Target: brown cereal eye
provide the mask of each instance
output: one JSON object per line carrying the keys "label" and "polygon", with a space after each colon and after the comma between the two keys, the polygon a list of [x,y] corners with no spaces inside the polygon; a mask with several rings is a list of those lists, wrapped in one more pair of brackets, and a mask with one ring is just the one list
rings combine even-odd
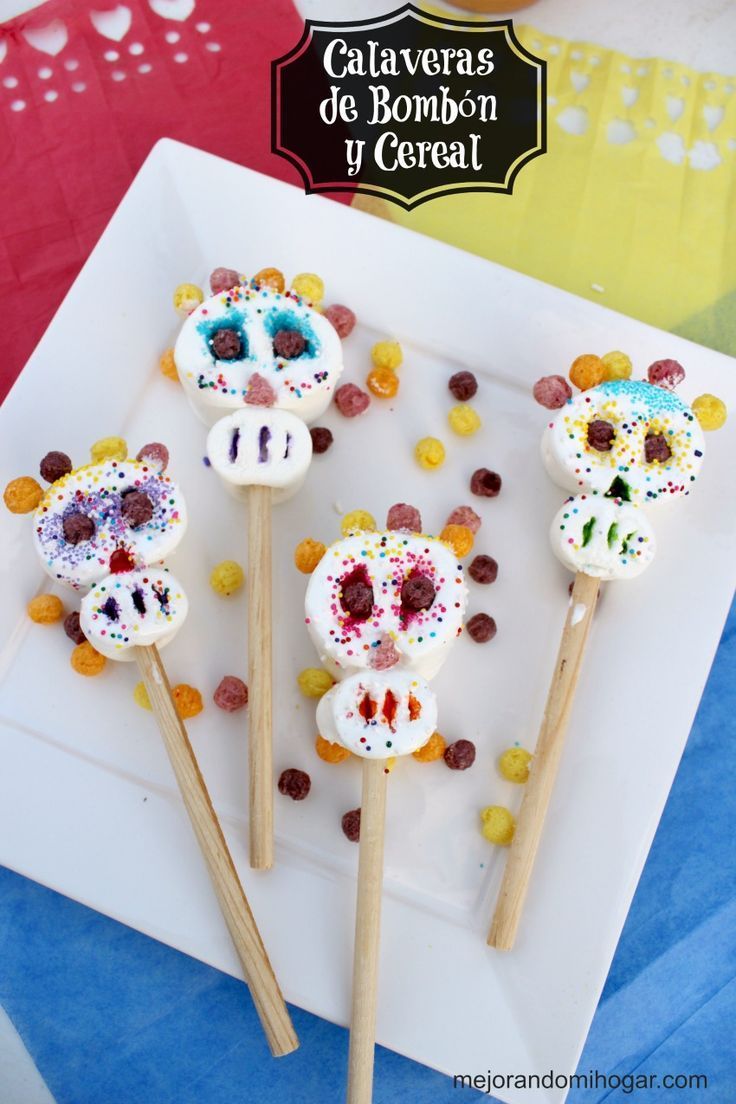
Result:
{"label": "brown cereal eye", "polygon": [[70,544],[75,545],[90,540],[95,532],[95,524],[91,517],[78,511],[69,514],[64,518],[62,527],[65,540]]}
{"label": "brown cereal eye", "polygon": [[647,462],[651,463],[655,461],[662,463],[668,460],[672,454],[664,434],[649,434],[645,439],[645,457]]}
{"label": "brown cereal eye", "polygon": [[40,473],[43,479],[50,483],[53,483],[62,478],[71,472],[73,467],[71,460],[67,454],[59,451],[51,451],[45,455],[40,464]]}
{"label": "brown cereal eye", "polygon": [[481,497],[496,497],[501,490],[502,482],[500,475],[485,468],[480,468],[475,471],[471,477],[470,488],[471,492]]}
{"label": "brown cereal eye", "polygon": [[476,757],[476,749],[474,743],[468,740],[461,739],[447,746],[444,753],[444,760],[447,766],[453,770],[465,770],[472,766]]}
{"label": "brown cereal eye", "polygon": [[153,515],[153,504],[148,496],[142,492],[132,490],[123,494],[121,508],[121,514],[131,528],[137,528],[149,522]]}
{"label": "brown cereal eye", "polygon": [[431,580],[426,575],[417,575],[404,580],[401,591],[401,604],[409,610],[416,612],[429,609],[433,603],[436,595],[436,590]]}
{"label": "brown cereal eye", "polygon": [[591,422],[588,426],[587,437],[587,441],[590,447],[600,452],[610,451],[612,447],[615,434],[614,426],[603,420],[598,419]]}
{"label": "brown cereal eye", "polygon": [[362,566],[357,568],[342,580],[341,587],[341,603],[343,610],[356,620],[367,620],[371,615],[374,603],[374,592],[364,568]]}
{"label": "brown cereal eye", "polygon": [[302,355],[306,348],[306,341],[303,335],[299,331],[282,329],[277,332],[273,339],[273,350],[276,355],[285,359],[294,359]]}
{"label": "brown cereal eye", "polygon": [[341,826],[344,833],[348,840],[352,842],[359,842],[360,836],[361,809],[357,808],[346,812],[341,819]]}
{"label": "brown cereal eye", "polygon": [[478,643],[484,643],[489,641],[496,635],[497,627],[493,618],[484,613],[478,613],[469,619],[466,625],[466,629],[471,638]]}
{"label": "brown cereal eye", "polygon": [[231,360],[238,359],[242,353],[242,342],[238,333],[231,329],[224,328],[213,332],[210,343],[213,351],[219,360]]}
{"label": "brown cereal eye", "polygon": [[309,775],[304,771],[294,768],[289,768],[281,773],[278,782],[278,789],[281,794],[291,797],[293,800],[298,801],[305,799],[309,794],[311,787],[311,780]]}

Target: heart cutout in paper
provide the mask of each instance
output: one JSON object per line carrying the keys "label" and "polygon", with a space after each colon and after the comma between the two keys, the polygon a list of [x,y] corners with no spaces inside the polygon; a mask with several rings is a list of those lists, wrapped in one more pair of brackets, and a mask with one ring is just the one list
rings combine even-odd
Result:
{"label": "heart cutout in paper", "polygon": [[96,31],[104,37],[115,42],[120,42],[129,31],[132,21],[131,10],[123,5],[118,5],[115,9],[102,12],[90,10],[90,20]]}
{"label": "heart cutout in paper", "polygon": [[195,0],[148,0],[150,8],[158,15],[165,19],[182,22],[189,18],[195,7]]}
{"label": "heart cutout in paper", "polygon": [[51,56],[57,56],[66,45],[68,40],[68,34],[65,24],[60,20],[55,20],[49,24],[43,27],[23,29],[22,33],[25,40],[35,49]]}

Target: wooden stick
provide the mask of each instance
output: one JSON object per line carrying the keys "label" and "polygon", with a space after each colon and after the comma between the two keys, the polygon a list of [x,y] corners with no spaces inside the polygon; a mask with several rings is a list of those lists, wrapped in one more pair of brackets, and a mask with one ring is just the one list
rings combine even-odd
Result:
{"label": "wooden stick", "polygon": [[275,1057],[288,1054],[299,1046],[287,1009],[240,881],[183,723],[177,714],[166,673],[156,646],[135,648],[137,662],[177,780],[186,809],[210,874],[219,902],[272,1053]]}
{"label": "wooden stick", "polygon": [[558,768],[569,718],[579,677],[585,647],[599,591],[600,580],[581,573],[577,573],[535,751],[503,877],[499,895],[487,940],[489,945],[501,950],[509,950],[513,948]]}
{"label": "wooden stick", "polygon": [[247,585],[248,607],[249,699],[249,801],[250,823],[249,830],[250,864],[253,869],[271,869],[273,862],[272,673],[271,487],[251,486],[248,490],[248,566]]}
{"label": "wooden stick", "polygon": [[347,1104],[371,1104],[373,1076],[383,867],[384,832],[386,797],[386,769],[384,760],[365,758],[363,762],[361,814],[354,953],[351,1027],[350,1032]]}

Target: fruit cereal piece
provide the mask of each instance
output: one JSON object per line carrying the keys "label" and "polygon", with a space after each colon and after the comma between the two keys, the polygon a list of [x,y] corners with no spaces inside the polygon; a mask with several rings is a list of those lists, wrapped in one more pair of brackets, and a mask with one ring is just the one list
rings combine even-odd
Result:
{"label": "fruit cereal piece", "polygon": [[347,338],[355,327],[356,323],[356,315],[352,310],[341,304],[334,304],[325,309],[324,314],[327,319],[332,325],[341,339]]}
{"label": "fruit cereal piece", "polygon": [[319,304],[323,300],[325,291],[324,284],[321,278],[317,275],[313,273],[302,273],[297,275],[292,279],[291,288],[296,294],[314,304]]}
{"label": "fruit cereal piece", "polygon": [[572,396],[572,391],[567,381],[561,375],[550,375],[539,379],[533,386],[533,396],[535,401],[547,409],[560,409]]}
{"label": "fruit cereal piece", "polygon": [[[388,634],[384,634],[377,647],[372,649],[369,662],[371,667],[375,670],[387,670],[399,663],[401,657],[394,641]],[[409,580],[407,581],[402,588],[402,601],[404,598],[405,589]]]}
{"label": "fruit cereal piece", "polygon": [[128,447],[124,438],[117,436],[110,436],[98,440],[91,446],[90,451],[91,459],[93,463],[98,463],[107,459],[119,461],[125,461],[128,455]]}
{"label": "fruit cereal piece", "polygon": [[52,594],[40,594],[31,599],[27,606],[27,614],[34,623],[41,624],[53,624],[61,620],[64,615],[64,607],[60,598]]}
{"label": "fruit cereal piece", "polygon": [[366,381],[368,389],[377,397],[382,398],[392,398],[397,394],[399,387],[399,379],[395,372],[391,368],[376,367],[371,370],[367,377]]}
{"label": "fruit cereal piece", "polygon": [[158,442],[152,442],[143,446],[139,451],[136,457],[138,461],[146,463],[150,467],[161,473],[165,472],[169,462],[169,451],[166,446]]}
{"label": "fruit cereal piece", "polygon": [[272,343],[274,353],[279,357],[286,360],[295,359],[301,356],[304,352],[307,346],[306,338],[297,330],[280,329],[274,335]]}
{"label": "fruit cereal piece", "polygon": [[72,668],[78,673],[86,677],[92,677],[101,673],[106,665],[106,658],[95,649],[86,639],[74,648],[70,660]]}
{"label": "fruit cereal piece", "polygon": [[482,523],[481,517],[468,505],[457,507],[452,511],[446,520],[446,525],[456,525],[465,527],[471,530],[474,535],[478,532]]}
{"label": "fruit cereal piece", "polygon": [[453,396],[460,402],[465,402],[471,398],[476,394],[478,387],[477,379],[473,373],[469,371],[461,371],[454,374],[448,382],[448,387]]}
{"label": "fruit cereal piece", "polygon": [[40,473],[43,479],[52,484],[71,472],[73,468],[72,461],[68,455],[59,451],[51,451],[44,456],[40,463]]}
{"label": "fruit cereal piece", "polygon": [[245,398],[245,403],[254,406],[264,406],[268,407],[273,406],[276,400],[276,393],[267,379],[257,372],[253,372],[248,382],[247,391]]}
{"label": "fruit cereal piece", "polygon": [[475,761],[476,755],[476,749],[474,743],[468,740],[461,739],[449,745],[445,749],[443,755],[446,765],[452,770],[462,771],[471,767]]}
{"label": "fruit cereal piece", "polygon": [[351,754],[349,750],[340,744],[331,742],[325,739],[318,733],[315,742],[315,750],[320,759],[326,762],[334,764],[340,763],[351,757]]}
{"label": "fruit cereal piece", "polygon": [[421,747],[412,753],[413,757],[418,761],[423,763],[432,762],[444,757],[446,746],[445,740],[439,732],[435,731],[426,743]]}
{"label": "fruit cereal piece", "polygon": [[14,514],[22,514],[29,513],[36,509],[44,493],[42,488],[36,480],[28,476],[22,476],[13,480],[6,486],[3,497],[7,509]]}
{"label": "fruit cereal piece", "polygon": [[480,811],[481,825],[481,832],[486,840],[497,845],[508,846],[513,840],[516,824],[512,813],[507,809],[501,806],[489,806]]}
{"label": "fruit cereal piece", "polygon": [[711,394],[706,393],[696,398],[693,402],[691,407],[702,429],[706,431],[714,431],[720,429],[725,423],[727,419],[727,407],[722,400]]}
{"label": "fruit cereal piece", "polygon": [[245,576],[242,568],[236,561],[226,560],[217,564],[210,574],[210,584],[217,593],[223,596],[230,596],[240,590],[244,583]]}
{"label": "fruit cereal piece", "polygon": [[232,713],[244,708],[248,702],[248,687],[238,676],[226,675],[221,680],[213,695],[214,703],[222,710]]}
{"label": "fruit cereal piece", "polygon": [[143,681],[139,681],[135,686],[133,692],[133,697],[136,704],[140,707],[148,711],[152,711],[152,707],[146,686]]}
{"label": "fruit cereal piece", "polygon": [[341,819],[341,824],[342,830],[349,841],[359,843],[360,835],[361,809],[357,808],[346,812]]}
{"label": "fruit cereal piece", "polygon": [[484,643],[489,641],[496,635],[497,627],[494,619],[485,613],[478,613],[469,619],[465,627],[468,634],[476,643]]}
{"label": "fruit cereal piece", "polygon": [[77,645],[82,643],[87,639],[80,625],[80,616],[78,611],[73,611],[68,614],[64,620],[63,626],[66,636]]}
{"label": "fruit cereal piece", "polygon": [[390,340],[387,340],[376,343],[373,347],[371,351],[372,362],[376,368],[395,370],[399,368],[403,361],[403,354],[401,346],[399,342]]}
{"label": "fruit cereal piece", "polygon": [[524,748],[518,747],[510,747],[500,757],[498,763],[500,773],[509,781],[519,784],[527,783],[529,775],[529,768],[532,758],[532,754]]}
{"label": "fruit cereal piece", "polygon": [[467,526],[454,524],[447,524],[440,533],[440,540],[452,547],[457,557],[462,558],[469,554],[472,550],[474,541],[473,532]]}
{"label": "fruit cereal piece", "polygon": [[162,375],[175,382],[179,382],[179,378],[174,357],[174,348],[167,348],[161,355],[159,359],[159,369]]}
{"label": "fruit cereal piece", "polygon": [[662,359],[652,363],[647,370],[647,376],[650,383],[670,391],[675,389],[685,378],[685,370],[678,361],[671,359]]}
{"label": "fruit cereal piece", "polygon": [[420,440],[415,447],[415,457],[420,465],[427,470],[435,470],[442,466],[445,460],[445,448],[441,441],[432,437],[425,437]]}
{"label": "fruit cereal piece", "polygon": [[386,530],[422,533],[422,520],[419,510],[410,504],[398,503],[390,507],[387,515]]}
{"label": "fruit cereal piece", "polygon": [[309,430],[312,441],[313,453],[318,454],[324,454],[331,446],[334,440],[333,435],[329,428],[325,427],[313,427]]}
{"label": "fruit cereal piece", "polygon": [[481,427],[482,423],[480,417],[473,407],[467,404],[458,404],[449,411],[448,416],[448,421],[452,430],[459,435],[464,436],[470,436],[477,432]]}
{"label": "fruit cereal piece", "polygon": [[266,267],[258,271],[254,277],[255,283],[271,288],[279,293],[283,293],[285,289],[285,279],[283,273],[275,267]]}
{"label": "fruit cereal piece", "polygon": [[311,574],[315,569],[326,551],[326,547],[323,543],[310,538],[306,538],[297,545],[294,551],[294,561],[295,565],[300,572],[307,574]]}
{"label": "fruit cereal piece", "polygon": [[210,290],[213,295],[219,294],[239,285],[241,281],[240,275],[238,271],[230,268],[222,267],[217,267],[212,272],[209,279]]}
{"label": "fruit cereal piece", "polygon": [[180,316],[186,317],[202,303],[205,297],[202,289],[191,283],[182,283],[174,290],[173,299],[174,308]]}
{"label": "fruit cereal piece", "polygon": [[632,361],[628,355],[620,351],[612,351],[604,355],[601,359],[604,365],[604,381],[627,379],[631,377],[633,368]]}
{"label": "fruit cereal piece", "polygon": [[311,787],[311,780],[309,775],[304,771],[294,768],[290,768],[283,771],[280,776],[278,782],[278,789],[281,794],[291,797],[295,801],[300,801],[305,799],[309,794]]}
{"label": "fruit cereal piece", "polygon": [[355,384],[351,383],[346,383],[336,389],[334,396],[335,404],[342,415],[349,418],[355,417],[363,413],[370,404],[370,396]]}
{"label": "fruit cereal piece", "polygon": [[321,668],[306,668],[300,672],[297,678],[298,685],[301,692],[308,698],[319,699],[334,685],[334,680],[330,674],[325,670]]}
{"label": "fruit cereal piece", "polygon": [[483,554],[475,556],[469,567],[468,572],[471,578],[476,582],[482,584],[491,584],[496,580],[498,572],[498,565],[494,558]]}
{"label": "fruit cereal piece", "polygon": [[346,537],[352,534],[360,532],[374,532],[378,529],[374,517],[367,511],[358,509],[345,514],[341,521],[341,529],[342,535]]}
{"label": "fruit cereal piece", "polygon": [[502,480],[500,475],[486,468],[480,468],[475,471],[471,477],[470,486],[471,493],[479,496],[492,498],[497,496],[500,492],[502,485]]}
{"label": "fruit cereal piece", "polygon": [[603,381],[605,374],[605,367],[601,358],[594,354],[582,354],[575,359],[570,367],[569,374],[570,381],[581,390],[586,390],[596,386]]}
{"label": "fruit cereal piece", "polygon": [[204,707],[201,693],[195,688],[188,684],[177,684],[172,691],[172,695],[177,712],[180,718],[184,720],[191,718],[202,712]]}

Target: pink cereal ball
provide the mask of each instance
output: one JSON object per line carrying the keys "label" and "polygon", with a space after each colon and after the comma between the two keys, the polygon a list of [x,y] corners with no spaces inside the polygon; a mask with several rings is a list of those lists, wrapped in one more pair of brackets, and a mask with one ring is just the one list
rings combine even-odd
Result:
{"label": "pink cereal ball", "polygon": [[218,267],[210,274],[210,286],[212,294],[218,294],[227,290],[240,284],[240,274],[235,270],[223,267]]}
{"label": "pink cereal ball", "polygon": [[396,503],[390,507],[387,515],[386,530],[422,533],[422,520],[419,510],[410,504],[402,503]]}
{"label": "pink cereal ball", "polygon": [[356,325],[356,315],[351,309],[341,304],[335,304],[325,308],[324,315],[332,325],[336,331],[339,337],[343,339],[348,337]]}
{"label": "pink cereal ball", "polygon": [[678,361],[671,359],[662,359],[652,363],[647,370],[648,379],[651,384],[669,390],[674,390],[685,378],[685,370]]}
{"label": "pink cereal ball", "polygon": [[219,708],[227,712],[235,712],[246,706],[248,702],[248,689],[245,683],[238,677],[228,675],[223,677],[213,695],[214,702]]}
{"label": "pink cereal ball", "polygon": [[572,396],[572,390],[566,379],[558,374],[540,378],[533,386],[533,397],[538,403],[547,409],[560,409]]}
{"label": "pink cereal ball", "polygon": [[336,406],[342,415],[349,418],[358,416],[366,410],[370,404],[370,396],[355,384],[347,383],[336,389],[334,397]]}
{"label": "pink cereal ball", "polygon": [[478,532],[482,523],[481,517],[469,506],[460,506],[455,508],[447,518],[446,525],[457,525],[465,527],[471,530],[474,535]]}
{"label": "pink cereal ball", "polygon": [[169,462],[169,451],[165,445],[159,442],[152,442],[143,446],[139,451],[136,457],[137,460],[157,469],[162,473],[166,470]]}

